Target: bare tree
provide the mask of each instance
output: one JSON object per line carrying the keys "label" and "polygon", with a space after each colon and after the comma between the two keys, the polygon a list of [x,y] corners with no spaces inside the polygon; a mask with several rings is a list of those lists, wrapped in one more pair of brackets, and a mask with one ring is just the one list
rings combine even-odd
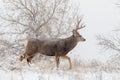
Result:
{"label": "bare tree", "polygon": [[[111,35],[110,35],[106,37],[105,38],[105,34],[104,36],[102,35],[97,35],[98,45],[100,45],[102,48],[102,50],[110,50],[108,51],[112,50],[117,52],[114,52],[110,60],[110,62],[117,63],[119,63],[120,65],[120,35],[119,37],[120,32],[120,28],[118,28],[112,31],[110,32],[112,32]],[[119,0],[117,4],[116,4],[119,9],[120,6],[120,2]]]}
{"label": "bare tree", "polygon": [[98,35],[97,38],[97,40],[99,40],[98,44],[104,47],[102,48],[105,50],[114,50],[118,52],[120,52],[120,37],[117,37],[113,36],[109,38],[110,37],[106,37],[104,36]]}
{"label": "bare tree", "polygon": [[[9,52],[10,54],[12,53],[16,53],[18,52],[16,51],[20,51],[25,48],[24,47],[23,44],[25,39],[33,37],[31,38],[54,37],[59,37],[63,35],[69,35],[72,31],[75,25],[76,25],[76,21],[79,17],[80,15],[79,6],[75,7],[74,7],[71,5],[69,0],[3,0],[4,2],[4,7],[5,8],[1,9],[0,20],[1,20],[0,24],[0,28],[2,27],[6,28],[5,29],[9,28],[9,31],[5,32],[4,32],[0,29],[0,38],[1,44],[0,42],[1,48],[0,50],[1,54],[7,53]],[[15,36],[14,40],[6,38],[3,39],[2,35],[3,36],[7,37],[10,35],[16,35],[16,38]],[[22,53],[23,52],[19,52],[17,53]],[[26,34],[26,38],[25,36]],[[9,51],[7,52],[5,51]]]}
{"label": "bare tree", "polygon": [[[120,62],[120,36],[118,35],[113,35],[114,34],[117,32],[113,32],[112,35],[112,36],[107,36],[106,38],[104,34],[104,36],[100,35],[97,35],[98,44],[101,48],[102,52],[103,50],[106,51],[106,50],[110,51],[110,59],[109,57],[108,62],[115,64],[120,64],[119,60]],[[111,52],[112,51],[114,52]]]}
{"label": "bare tree", "polygon": [[[113,29],[111,36],[110,35],[106,37],[105,38],[105,34],[104,36],[100,35],[97,35],[98,45],[102,46],[102,50],[112,50],[117,52],[113,53],[113,57],[112,55],[110,62],[112,59],[112,62],[116,62],[119,63],[120,59],[120,38],[119,33],[120,35],[120,29],[118,28],[114,30]],[[120,8],[120,1],[116,4],[118,8],[119,6]]]}
{"label": "bare tree", "polygon": [[79,11],[80,10],[76,9],[73,10],[69,3],[69,0],[36,0],[7,0],[9,1],[5,1],[6,7],[4,13],[6,14],[0,15],[0,16],[4,21],[8,23],[8,26],[16,26],[18,28],[22,27],[22,29],[21,33],[25,33],[29,34],[29,38],[30,36],[34,37],[49,36],[53,37],[56,36],[60,36],[64,34],[68,34],[71,30],[74,27],[70,27],[75,23],[77,16],[79,16]]}

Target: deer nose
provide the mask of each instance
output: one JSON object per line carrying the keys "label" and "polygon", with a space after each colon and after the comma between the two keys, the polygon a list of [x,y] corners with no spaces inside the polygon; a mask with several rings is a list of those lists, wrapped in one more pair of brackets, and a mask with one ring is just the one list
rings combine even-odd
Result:
{"label": "deer nose", "polygon": [[86,39],[83,40],[86,41]]}

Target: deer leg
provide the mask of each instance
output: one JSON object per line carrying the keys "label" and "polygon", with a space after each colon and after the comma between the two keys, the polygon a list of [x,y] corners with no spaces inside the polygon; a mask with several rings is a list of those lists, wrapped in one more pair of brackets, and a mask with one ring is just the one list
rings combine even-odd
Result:
{"label": "deer leg", "polygon": [[57,56],[55,56],[56,60],[56,65],[58,69],[59,67],[59,57]]}
{"label": "deer leg", "polygon": [[72,65],[70,57],[66,56],[62,56],[62,58],[67,59],[68,59],[70,67],[68,68],[71,69],[72,67]]}
{"label": "deer leg", "polygon": [[30,67],[30,65],[31,61],[34,56],[31,56],[27,58],[27,62]]}
{"label": "deer leg", "polygon": [[31,63],[31,61],[35,55],[31,55],[27,58],[27,62],[29,66],[31,65],[28,63]]}
{"label": "deer leg", "polygon": [[21,55],[19,59],[22,63],[23,59],[25,59],[25,56],[23,55]]}
{"label": "deer leg", "polygon": [[29,58],[27,58],[27,63],[29,67],[30,65],[31,61],[30,63]]}
{"label": "deer leg", "polygon": [[27,58],[27,62],[31,63],[31,61],[35,55],[33,55]]}

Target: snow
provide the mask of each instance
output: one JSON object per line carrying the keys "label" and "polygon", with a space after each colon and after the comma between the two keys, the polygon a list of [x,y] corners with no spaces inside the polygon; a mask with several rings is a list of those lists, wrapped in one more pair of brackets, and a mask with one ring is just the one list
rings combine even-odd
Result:
{"label": "snow", "polygon": [[101,72],[103,71],[99,72],[88,72],[90,71],[86,72],[81,72],[71,71],[67,70],[69,71],[64,70],[66,71],[60,70],[55,70],[47,71],[47,70],[44,72],[39,70],[34,72],[35,71],[29,71],[31,70],[27,71],[21,71],[23,72],[19,71],[20,72],[16,71],[6,71],[0,70],[0,80],[120,80],[120,73],[112,72],[107,73],[109,72]]}
{"label": "snow", "polygon": [[53,57],[47,57],[44,59],[37,59],[37,57],[33,59],[31,66],[28,66],[27,62],[24,60],[23,62],[19,62],[18,59],[18,57],[12,55],[11,57],[5,58],[3,59],[2,57],[0,60],[1,60],[0,65],[0,80],[120,80],[120,68],[118,67],[119,68],[115,70],[116,66],[112,67],[109,67],[113,64],[109,65],[108,65],[99,64],[99,62],[97,66],[95,63],[93,65],[88,65],[88,63],[90,64],[90,62],[88,62],[84,63],[79,60],[77,62],[76,60],[73,56],[73,58],[71,58],[72,62],[72,69],[69,69],[69,65],[67,61],[61,59],[60,62],[60,66],[57,70],[56,66],[55,61]]}

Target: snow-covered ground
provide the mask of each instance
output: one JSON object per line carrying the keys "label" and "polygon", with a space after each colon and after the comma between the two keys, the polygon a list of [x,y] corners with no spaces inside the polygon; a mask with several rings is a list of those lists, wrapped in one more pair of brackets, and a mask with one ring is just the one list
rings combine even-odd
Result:
{"label": "snow-covered ground", "polygon": [[[13,55],[6,58],[1,58],[0,67],[0,80],[120,80],[120,66],[118,65],[114,66],[111,66],[115,64],[108,65],[104,65],[103,63],[98,63],[94,61],[95,62],[87,62],[85,63],[79,60],[80,59],[76,59],[73,57],[71,57],[72,63],[72,69],[69,69],[69,66],[68,61],[67,61],[63,59],[60,60],[60,65],[59,69],[56,69],[55,59],[52,57],[47,57],[40,59],[37,57],[34,58],[32,62],[31,66],[28,66],[27,62],[24,60],[23,62],[19,62],[18,57],[14,55],[13,57]],[[118,66],[118,68],[116,67]]]}
{"label": "snow-covered ground", "polygon": [[68,70],[51,70],[45,69],[47,70],[41,70],[39,69],[35,71],[33,70],[27,70],[11,71],[6,71],[0,70],[0,80],[120,80],[120,72],[111,72],[97,71],[93,72],[88,70],[89,71],[84,72],[80,71]]}

